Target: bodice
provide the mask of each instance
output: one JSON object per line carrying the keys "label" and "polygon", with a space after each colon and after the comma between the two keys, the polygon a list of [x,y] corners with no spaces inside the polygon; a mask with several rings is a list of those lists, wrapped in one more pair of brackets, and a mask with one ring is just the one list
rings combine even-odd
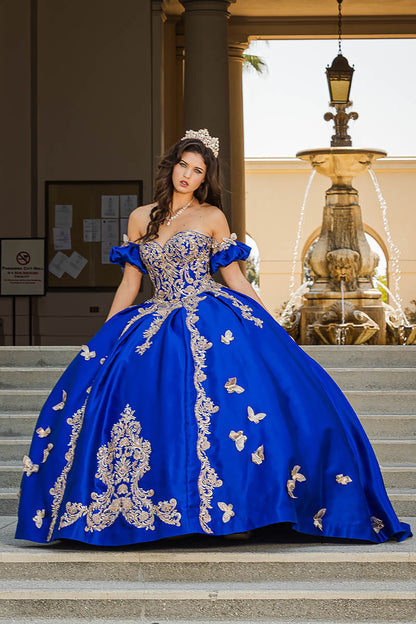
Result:
{"label": "bodice", "polygon": [[198,294],[214,286],[215,282],[210,275],[210,267],[209,262],[213,243],[213,239],[206,235],[196,231],[188,230],[178,232],[170,237],[162,247],[156,240],[149,240],[144,243],[139,244],[140,255],[147,269],[155,290],[154,298],[161,300],[181,299],[185,297]]}
{"label": "bodice", "polygon": [[148,240],[137,244],[132,242],[120,247],[113,247],[110,256],[110,261],[124,266],[126,262],[135,266],[143,273],[148,273],[155,290],[153,298],[160,301],[177,300],[196,295],[207,290],[218,289],[218,284],[211,278],[211,273],[215,273],[219,267],[228,265],[233,261],[248,258],[250,247],[236,240],[235,234],[218,241],[214,238],[195,230],[183,230],[172,235],[163,246],[157,240]]}

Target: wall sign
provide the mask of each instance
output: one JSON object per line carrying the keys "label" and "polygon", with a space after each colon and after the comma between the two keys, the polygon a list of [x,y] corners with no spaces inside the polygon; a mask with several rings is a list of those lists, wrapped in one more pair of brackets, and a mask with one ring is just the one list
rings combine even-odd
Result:
{"label": "wall sign", "polygon": [[1,239],[1,262],[0,285],[0,294],[3,296],[43,296],[45,293],[45,239],[41,238],[18,238],[14,239]]}

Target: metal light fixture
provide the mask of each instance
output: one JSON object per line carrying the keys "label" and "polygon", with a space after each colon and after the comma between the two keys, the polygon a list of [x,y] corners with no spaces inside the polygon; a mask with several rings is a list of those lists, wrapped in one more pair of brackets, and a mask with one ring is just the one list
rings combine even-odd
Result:
{"label": "metal light fixture", "polygon": [[331,66],[327,66],[326,73],[330,97],[330,106],[334,107],[337,111],[335,115],[329,112],[323,116],[326,121],[333,119],[335,132],[331,139],[331,146],[352,146],[351,138],[348,134],[348,123],[350,119],[357,119],[359,115],[355,112],[346,113],[345,109],[350,107],[352,103],[349,98],[354,67],[350,66],[348,60],[342,54],[341,44],[342,34],[342,15],[341,6],[343,0],[337,0],[338,4],[338,54],[333,61]]}

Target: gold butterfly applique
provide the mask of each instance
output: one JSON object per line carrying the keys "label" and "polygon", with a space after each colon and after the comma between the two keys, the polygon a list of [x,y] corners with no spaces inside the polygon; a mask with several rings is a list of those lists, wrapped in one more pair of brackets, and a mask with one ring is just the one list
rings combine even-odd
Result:
{"label": "gold butterfly applique", "polygon": [[371,517],[372,525],[372,529],[373,527],[374,532],[378,534],[381,529],[384,528],[384,523],[379,519],[373,516]]}
{"label": "gold butterfly applique", "polygon": [[323,530],[322,523],[322,519],[326,512],[326,508],[322,508],[313,516],[314,524],[315,527],[322,531]]}
{"label": "gold butterfly applique", "polygon": [[23,472],[25,472],[27,476],[29,476],[33,473],[35,473],[39,471],[39,466],[38,464],[34,464],[31,460],[26,454],[23,458]]}
{"label": "gold butterfly applique", "polygon": [[237,450],[240,451],[244,449],[244,446],[247,439],[247,436],[244,435],[242,430],[236,432],[232,430],[231,430],[229,434],[229,438],[233,440],[235,443]]}
{"label": "gold butterfly applique", "polygon": [[90,351],[89,347],[86,345],[82,345],[81,348],[82,349],[80,355],[85,358],[86,362],[87,361],[95,357],[96,356],[96,352],[94,351]]}
{"label": "gold butterfly applique", "polygon": [[[36,428],[36,432],[39,438],[44,438],[48,436],[51,432],[51,430],[49,426],[45,429],[41,427],[40,426],[37,430]],[[53,409],[55,409],[54,407]]]}
{"label": "gold butterfly applique", "polygon": [[343,485],[347,485],[347,484],[352,482],[352,479],[347,475],[339,474],[337,475],[336,476],[336,482]]}
{"label": "gold butterfly applique", "polygon": [[257,424],[263,419],[266,417],[266,413],[258,413],[256,414],[251,406],[247,406],[248,418],[252,423],[253,421],[256,425]]}
{"label": "gold butterfly applique", "polygon": [[265,458],[264,451],[264,445],[260,445],[255,452],[251,454],[252,462],[258,465],[259,465],[263,462]]}
{"label": "gold butterfly applique", "polygon": [[244,392],[244,388],[238,385],[237,384],[237,378],[236,377],[232,378],[229,378],[227,382],[226,382],[224,386],[229,394],[234,392],[239,394],[243,392]]}
{"label": "gold butterfly applique", "polygon": [[43,455],[42,463],[44,463],[47,459],[51,450],[52,450],[54,445],[51,443],[50,442],[45,450],[44,448]]}
{"label": "gold butterfly applique", "polygon": [[45,509],[39,510],[39,508],[36,512],[36,514],[32,519],[34,522],[37,528],[39,529],[42,527],[44,516],[45,518]]}
{"label": "gold butterfly applique", "polygon": [[64,390],[62,390],[62,401],[51,408],[55,411],[63,410],[62,409],[64,408],[67,397],[67,392]]}
{"label": "gold butterfly applique", "polygon": [[232,340],[234,340],[234,337],[231,330],[226,330],[224,334],[225,335],[221,335],[221,342],[225,344],[229,345]]}
{"label": "gold butterfly applique", "polygon": [[292,479],[287,480],[287,490],[290,497],[295,499],[297,498],[293,493],[294,490],[296,485],[296,482],[301,482],[306,481],[306,477],[302,474],[299,471],[301,467],[299,465],[295,465],[292,470],[291,473]]}
{"label": "gold butterfly applique", "polygon": [[235,512],[233,510],[233,506],[232,504],[228,504],[228,505],[224,502],[218,502],[218,506],[220,510],[224,512],[222,517],[222,521],[225,523],[229,522],[232,516],[235,516]]}

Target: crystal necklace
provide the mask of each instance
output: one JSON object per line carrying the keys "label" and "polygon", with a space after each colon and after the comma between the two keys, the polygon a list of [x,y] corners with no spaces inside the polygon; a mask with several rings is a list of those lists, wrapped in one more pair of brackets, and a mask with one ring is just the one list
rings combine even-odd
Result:
{"label": "crystal necklace", "polygon": [[167,218],[166,223],[167,226],[169,226],[173,220],[177,218],[184,210],[191,206],[192,203],[194,199],[194,197],[193,196],[190,202],[189,202],[178,210],[176,213],[171,216]]}

